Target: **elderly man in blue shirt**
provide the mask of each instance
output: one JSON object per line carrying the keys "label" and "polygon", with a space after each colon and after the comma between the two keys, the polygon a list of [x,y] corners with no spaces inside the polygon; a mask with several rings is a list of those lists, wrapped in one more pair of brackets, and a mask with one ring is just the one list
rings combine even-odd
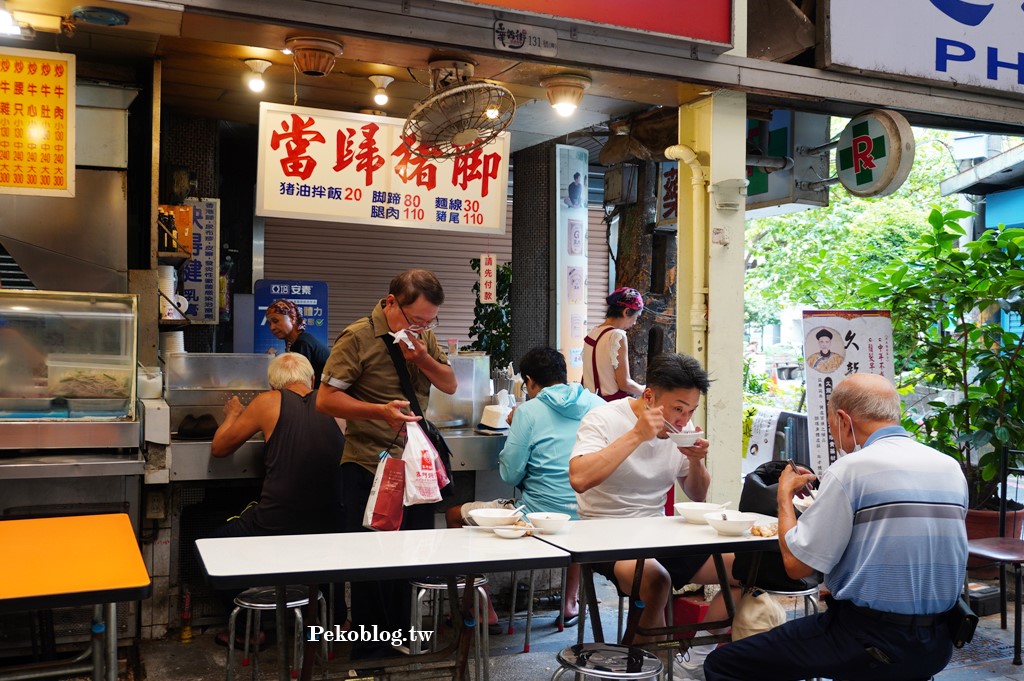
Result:
{"label": "elderly man in blue shirt", "polygon": [[712,652],[703,665],[707,681],[780,681],[821,677],[858,681],[903,681],[928,678],[944,668],[953,653],[948,617],[963,587],[968,552],[964,520],[968,502],[967,484],[956,460],[916,441],[900,425],[900,397],[889,380],[879,375],[852,374],[834,389],[827,407],[828,426],[842,456],[824,474],[813,505],[797,521],[792,501],[794,494],[815,477],[811,472],[785,470],[778,485],[779,544],[788,575],[797,579],[819,570],[830,593],[827,612],[795,620],[764,633],[729,644]]}

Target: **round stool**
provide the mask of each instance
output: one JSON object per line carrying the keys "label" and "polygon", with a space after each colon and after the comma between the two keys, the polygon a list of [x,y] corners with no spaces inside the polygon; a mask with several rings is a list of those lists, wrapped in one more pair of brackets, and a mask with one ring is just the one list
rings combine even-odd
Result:
{"label": "round stool", "polygon": [[[423,619],[429,610],[433,617],[433,634],[430,640],[430,651],[435,651],[439,649],[438,638],[445,594],[447,590],[447,579],[429,577],[424,579],[409,581],[413,588],[411,607],[411,626],[424,630]],[[474,581],[473,609],[474,619],[464,624],[474,627],[474,657],[476,669],[476,678],[489,681],[489,635],[487,623],[487,610],[488,594],[484,588],[488,583],[487,577],[477,576]],[[409,650],[411,654],[423,653],[424,642],[409,640]],[[465,588],[466,576],[457,576],[459,594]],[[429,598],[429,607],[424,609],[424,604]]]}
{"label": "round stool", "polygon": [[639,647],[604,643],[582,643],[563,649],[556,657],[561,667],[554,672],[551,681],[557,681],[566,671],[604,679],[626,679],[630,680],[655,679],[662,673],[663,667],[662,662],[653,654]]}
{"label": "round stool", "polygon": [[803,597],[804,616],[818,613],[819,609],[818,599],[820,586],[816,585],[813,587],[801,590],[789,591],[784,591],[765,589],[761,589],[772,596],[789,597]]}
{"label": "round stool", "polygon": [[[234,668],[233,664],[235,629],[238,614],[241,609],[246,609],[245,643],[242,662],[243,666],[250,665],[249,646],[253,639],[253,620],[255,614],[255,634],[259,636],[262,610],[276,610],[276,587],[256,587],[245,590],[234,598],[236,606],[229,615],[228,630],[229,643],[227,661],[227,681],[233,681]],[[296,678],[303,662],[304,645],[302,608],[309,603],[309,588],[305,586],[286,586],[285,591],[286,607],[295,612],[295,624],[293,636],[295,665],[291,670],[291,677]],[[259,677],[259,647],[257,643],[252,658],[252,672],[254,681]],[[326,602],[322,593],[318,592],[318,597],[321,621],[326,627]],[[326,659],[326,642],[322,641],[324,659]],[[287,660],[280,660],[278,664],[287,664]],[[277,632],[277,636],[282,636],[285,632]]]}

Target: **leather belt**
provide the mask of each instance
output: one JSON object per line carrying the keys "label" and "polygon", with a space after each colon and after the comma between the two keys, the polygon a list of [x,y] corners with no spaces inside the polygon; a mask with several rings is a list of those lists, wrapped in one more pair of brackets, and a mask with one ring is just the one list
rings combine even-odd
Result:
{"label": "leather belt", "polygon": [[895,613],[883,612],[857,605],[849,601],[832,601],[829,606],[838,605],[842,608],[847,608],[867,618],[882,622],[909,627],[925,627],[932,626],[943,621],[947,613],[933,614],[916,614],[912,615]]}

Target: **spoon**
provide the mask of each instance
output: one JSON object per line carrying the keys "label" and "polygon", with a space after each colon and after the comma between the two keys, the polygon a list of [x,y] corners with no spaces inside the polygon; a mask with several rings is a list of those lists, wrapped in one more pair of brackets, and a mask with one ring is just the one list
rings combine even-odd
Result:
{"label": "spoon", "polygon": [[724,503],[719,505],[719,510],[724,510],[731,506],[732,502],[730,499],[729,501],[725,502]]}
{"label": "spoon", "polygon": [[525,504],[523,504],[514,509],[509,512],[509,516],[514,516],[525,508]]}

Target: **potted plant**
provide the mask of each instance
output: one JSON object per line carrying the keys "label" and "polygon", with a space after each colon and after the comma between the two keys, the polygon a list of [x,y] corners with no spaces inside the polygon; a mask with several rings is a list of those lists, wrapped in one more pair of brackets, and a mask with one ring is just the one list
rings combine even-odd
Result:
{"label": "potted plant", "polygon": [[[1000,311],[1014,313],[1018,325],[1024,304],[1021,294],[1024,284],[1024,229],[987,229],[977,240],[964,242],[967,234],[957,221],[972,214],[965,211],[942,212],[933,209],[928,219],[931,228],[922,238],[914,258],[894,262],[860,288],[865,300],[876,300],[892,313],[895,365],[903,393],[926,390],[938,391],[916,414],[911,414],[904,425],[921,441],[958,459],[970,487],[970,509],[997,509],[1000,451],[1005,444],[1012,448],[1024,447],[1024,342],[1020,333],[1003,329]],[[1024,465],[1020,459],[1010,461],[1011,467]]]}

